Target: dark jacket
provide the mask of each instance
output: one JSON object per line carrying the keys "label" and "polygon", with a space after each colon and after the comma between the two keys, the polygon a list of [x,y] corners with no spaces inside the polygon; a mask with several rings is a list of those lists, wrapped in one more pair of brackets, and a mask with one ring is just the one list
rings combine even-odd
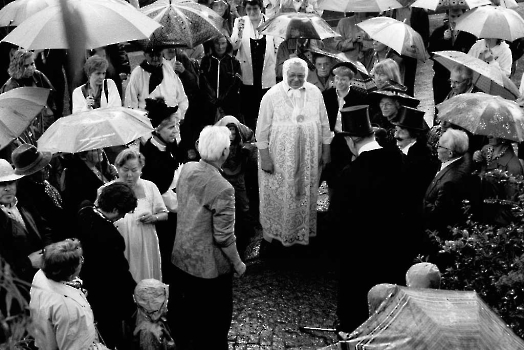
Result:
{"label": "dark jacket", "polygon": [[436,230],[442,238],[448,238],[450,234],[446,227],[455,225],[463,220],[462,201],[469,197],[468,189],[471,172],[471,163],[468,157],[463,156],[442,170],[438,172],[426,190],[423,202],[423,215],[427,229]]}
{"label": "dark jacket", "polygon": [[151,138],[146,143],[140,146],[140,152],[144,155],[146,162],[142,170],[141,178],[153,182],[162,194],[168,190],[173,181],[175,171],[178,167],[179,163],[177,153],[176,141],[173,145],[166,145],[166,150],[162,151],[151,142]]}
{"label": "dark jacket", "polygon": [[[335,86],[322,92],[326,109],[328,115],[330,130],[333,131],[335,126],[337,116],[339,108],[338,102],[338,98]],[[368,104],[368,98],[366,93],[355,87],[352,85],[347,95],[344,97],[345,103],[343,107],[347,107],[359,105],[364,105]]]}

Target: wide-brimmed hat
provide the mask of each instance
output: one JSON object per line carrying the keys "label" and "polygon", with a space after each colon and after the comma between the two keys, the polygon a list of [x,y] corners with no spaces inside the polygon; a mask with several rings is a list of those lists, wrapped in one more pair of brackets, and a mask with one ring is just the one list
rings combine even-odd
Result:
{"label": "wide-brimmed hat", "polygon": [[357,67],[353,63],[349,62],[339,62],[332,67],[330,73],[332,75],[334,75],[333,71],[337,68],[342,67],[346,67],[350,69],[354,74],[355,75],[357,75],[358,71]]}
{"label": "wide-brimmed hat", "polygon": [[8,161],[4,159],[0,159],[0,183],[3,182],[9,182],[17,180],[23,177],[25,175],[21,175],[15,174],[15,171],[11,165]]}
{"label": "wide-brimmed hat", "polygon": [[364,137],[373,134],[373,129],[371,126],[368,109],[369,105],[358,105],[344,108],[340,110],[341,115],[342,129],[342,134],[347,136],[351,136]]}
{"label": "wide-brimmed hat", "polygon": [[424,119],[425,112],[411,107],[401,106],[398,111],[396,116],[391,123],[402,128],[422,131],[430,129]]}
{"label": "wide-brimmed hat", "polygon": [[401,105],[415,108],[419,105],[420,101],[416,98],[412,97],[405,93],[406,89],[404,85],[391,81],[390,80],[390,84],[383,88],[379,90],[374,91],[370,93],[370,102],[378,104],[382,98],[387,97],[392,98],[398,101]]}
{"label": "wide-brimmed hat", "polygon": [[52,153],[48,152],[41,152],[37,150],[35,146],[28,144],[23,144],[14,150],[11,157],[13,163],[15,167],[15,174],[20,175],[31,175],[41,170],[45,167],[50,163],[52,157]]}

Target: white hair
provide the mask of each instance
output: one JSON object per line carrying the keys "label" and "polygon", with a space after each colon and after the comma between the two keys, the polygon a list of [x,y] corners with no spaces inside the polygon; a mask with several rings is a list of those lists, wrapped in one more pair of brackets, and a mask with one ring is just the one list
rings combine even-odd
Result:
{"label": "white hair", "polygon": [[224,126],[206,126],[200,134],[198,141],[198,151],[202,159],[208,161],[218,161],[222,155],[223,151],[230,146],[230,132],[228,128]]}
{"label": "white hair", "polygon": [[449,128],[441,135],[440,140],[446,142],[448,139],[450,143],[448,145],[451,150],[457,155],[461,155],[465,154],[468,150],[469,146],[469,139],[467,135],[464,131],[455,129]]}
{"label": "white hair", "polygon": [[304,60],[297,57],[296,57],[286,60],[283,64],[283,73],[284,81],[287,77],[287,73],[291,65],[299,65],[304,68],[305,74],[305,81],[307,81],[308,71],[309,71],[307,63]]}

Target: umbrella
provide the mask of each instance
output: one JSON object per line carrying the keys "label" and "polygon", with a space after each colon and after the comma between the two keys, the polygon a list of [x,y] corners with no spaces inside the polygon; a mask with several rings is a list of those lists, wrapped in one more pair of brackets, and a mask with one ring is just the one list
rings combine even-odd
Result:
{"label": "umbrella", "polygon": [[125,145],[141,137],[149,135],[153,130],[150,122],[143,112],[123,107],[113,107],[109,108],[101,108],[83,112],[76,113],[66,117],[61,118],[51,125],[41,137],[38,141],[38,150],[55,153],[60,152],[75,153],[90,150],[121,145]]}
{"label": "umbrella", "polygon": [[47,103],[47,99],[50,93],[49,89],[30,87],[20,87],[0,94],[0,149],[2,149],[24,132],[34,119],[41,111]]}
{"label": "umbrella", "polygon": [[372,39],[382,43],[393,49],[399,54],[419,59],[425,62],[426,56],[425,46],[421,36],[408,25],[395,19],[387,17],[378,17],[363,21],[357,25],[369,35]]}
{"label": "umbrella", "polygon": [[438,51],[433,53],[435,55],[434,59],[451,71],[457,64],[461,64],[469,68],[473,71],[473,76],[472,80],[473,84],[481,90],[492,95],[497,95],[514,101],[520,94],[518,89],[512,81],[503,74],[501,70],[497,66],[489,64],[477,58],[459,51]]}
{"label": "umbrella", "polygon": [[524,111],[513,101],[508,100],[498,96],[494,96],[483,93],[465,93],[456,96],[439,104],[438,107],[439,112],[438,119],[446,121],[459,126],[469,131],[474,134],[497,137],[518,142],[524,141]]}
{"label": "umbrella", "polygon": [[200,44],[221,34],[220,30],[223,20],[218,14],[208,7],[199,4],[193,1],[157,0],[157,1],[140,9],[141,12],[160,23],[162,27],[157,29],[152,35],[151,39],[155,45],[166,46],[183,46],[192,48]]}
{"label": "umbrella", "polygon": [[499,0],[500,6],[510,9],[515,9],[519,7],[518,3],[514,0]]}
{"label": "umbrella", "polygon": [[404,6],[395,0],[319,0],[319,8],[324,10],[328,10],[340,12],[381,12],[389,10],[403,7]]}
{"label": "umbrella", "polygon": [[351,63],[364,79],[369,77],[369,73],[365,67],[361,62],[357,61],[353,61],[347,58],[345,54],[341,52],[327,47],[321,48],[314,46],[313,45],[310,49],[311,52],[333,58],[341,62],[347,62]]}
{"label": "umbrella", "polygon": [[490,0],[428,0],[417,0],[411,4],[411,7],[417,7],[432,10],[436,12],[444,12],[451,9],[462,9],[467,10],[475,8],[484,5],[492,4]]}
{"label": "umbrella", "polygon": [[[68,8],[76,12],[82,18],[86,36],[86,48],[91,49],[121,42],[149,38],[155,29],[159,28],[160,24],[136,10],[133,6],[122,0],[66,0]],[[33,15],[20,24],[9,34],[3,40],[27,49],[69,49],[62,13],[62,6],[51,6]]]}
{"label": "umbrella", "polygon": [[341,36],[333,30],[326,21],[316,14],[304,13],[297,13],[291,12],[289,13],[283,13],[274,17],[257,28],[258,31],[262,34],[285,38],[285,39],[294,38],[308,38],[322,40],[328,38]]}
{"label": "umbrella", "polygon": [[50,6],[59,4],[57,0],[16,0],[9,3],[3,7],[0,11],[0,26],[16,26],[20,24],[20,23],[34,14]]}
{"label": "umbrella", "polygon": [[446,350],[515,350],[524,348],[524,342],[510,330],[507,326],[482,300],[475,291],[452,291],[429,289],[412,289],[405,287],[396,286],[392,293],[385,299],[374,314],[354,332],[350,336],[350,340],[343,342],[339,348],[352,349],[379,349],[398,350],[403,349]]}
{"label": "umbrella", "polygon": [[524,20],[516,11],[500,6],[482,6],[467,12],[458,19],[456,23],[456,30],[460,30],[468,32],[479,38],[495,38],[512,41],[519,38],[524,37]]}

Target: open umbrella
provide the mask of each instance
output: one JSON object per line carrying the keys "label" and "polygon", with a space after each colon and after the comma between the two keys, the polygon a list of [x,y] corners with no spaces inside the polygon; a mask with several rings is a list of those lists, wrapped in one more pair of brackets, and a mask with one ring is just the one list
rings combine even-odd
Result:
{"label": "open umbrella", "polygon": [[316,14],[306,13],[300,13],[290,12],[288,13],[283,13],[274,17],[257,28],[257,29],[261,34],[279,37],[287,39],[292,38],[308,38],[322,40],[328,38],[341,36],[333,30],[326,21]]}
{"label": "open umbrella", "polygon": [[392,292],[381,304],[373,315],[354,332],[350,335],[351,339],[339,345],[338,349],[379,349],[398,350],[413,349],[436,350],[515,350],[524,348],[524,341],[514,334],[507,326],[482,300],[475,291],[452,291],[429,289],[413,289],[397,286]]}
{"label": "open umbrella", "polygon": [[167,46],[182,46],[192,48],[200,44],[221,34],[220,30],[223,20],[216,12],[207,7],[190,0],[185,1],[167,0],[157,0],[157,1],[140,9],[141,12],[160,23],[162,27],[155,30],[151,37],[154,45]]}
{"label": "open umbrella", "polygon": [[363,21],[357,25],[369,35],[372,39],[382,43],[391,48],[399,54],[419,59],[425,61],[427,56],[424,43],[422,37],[408,25],[395,19],[388,17],[378,17]]}
{"label": "open umbrella", "polygon": [[149,135],[153,130],[150,122],[143,112],[123,107],[113,107],[109,108],[101,108],[83,112],[76,113],[59,119],[48,128],[38,141],[38,150],[55,153],[60,152],[75,153],[95,149],[121,145],[125,145],[141,137]]}
{"label": "open umbrella", "polygon": [[16,26],[31,16],[40,11],[50,6],[59,4],[57,0],[16,0],[9,3],[3,7],[0,11],[0,26]]}
{"label": "open umbrella", "polygon": [[514,0],[499,0],[499,6],[501,6],[510,9],[515,9],[519,7],[518,3]]}
{"label": "open umbrella", "polygon": [[492,4],[490,0],[417,0],[409,6],[427,9],[437,12],[444,12],[451,9],[459,9],[468,10],[484,5]]}
{"label": "open umbrella", "polygon": [[35,118],[41,111],[47,103],[47,99],[50,93],[49,89],[30,87],[20,87],[0,94],[0,149],[2,149],[24,132]]}
{"label": "open umbrella", "polygon": [[338,61],[343,62],[348,62],[352,64],[358,72],[362,78],[369,78],[369,73],[365,67],[361,62],[357,61],[353,61],[347,58],[345,54],[339,51],[326,47],[322,48],[316,47],[310,47],[310,51],[317,54],[322,55],[333,58]]}
{"label": "open umbrella", "polygon": [[339,12],[381,12],[389,10],[403,7],[404,6],[395,0],[319,0],[319,8],[325,10],[329,10]]}
{"label": "open umbrella", "polygon": [[479,38],[494,38],[512,41],[519,38],[524,37],[524,20],[516,11],[500,6],[482,6],[467,12],[458,19],[456,23],[456,30],[460,30],[468,32]]}
{"label": "open umbrella", "polygon": [[499,96],[494,96],[483,93],[463,93],[441,103],[437,106],[439,111],[438,119],[446,121],[459,126],[469,131],[474,134],[497,137],[518,142],[524,141],[524,112],[517,103],[503,98]]}
{"label": "open umbrella", "polygon": [[[67,0],[66,3],[69,9],[75,11],[83,20],[86,39],[86,48],[90,49],[126,41],[142,39],[147,39],[160,24],[141,13],[128,3],[122,0]],[[48,7],[33,15],[20,24],[1,41],[9,42],[27,49],[69,49],[61,6],[57,5]]]}

